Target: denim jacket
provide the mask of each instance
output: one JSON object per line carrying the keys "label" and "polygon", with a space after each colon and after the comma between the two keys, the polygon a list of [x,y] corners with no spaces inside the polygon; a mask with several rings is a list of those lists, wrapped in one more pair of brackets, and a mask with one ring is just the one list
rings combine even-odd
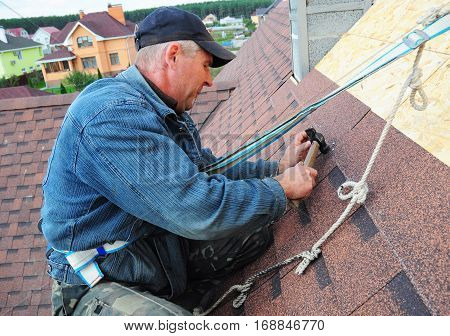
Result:
{"label": "denim jacket", "polygon": [[281,216],[286,208],[286,199],[283,189],[272,177],[277,171],[277,163],[260,160],[256,162],[244,162],[222,174],[208,175],[199,170],[216,160],[210,150],[202,148],[199,134],[187,113],[179,116],[162,102],[134,65],[116,77],[99,80],[87,87],[77,98],[68,110],[53,148],[43,182],[44,203],[41,212],[41,227],[48,244],[48,272],[54,279],[71,284],[84,284],[67,264],[64,254],[55,250],[80,251],[98,247],[108,242],[119,240],[132,242],[128,247],[99,260],[100,268],[108,279],[143,285],[153,292],[171,298],[184,292],[186,280],[187,239],[213,240],[265,225]]}

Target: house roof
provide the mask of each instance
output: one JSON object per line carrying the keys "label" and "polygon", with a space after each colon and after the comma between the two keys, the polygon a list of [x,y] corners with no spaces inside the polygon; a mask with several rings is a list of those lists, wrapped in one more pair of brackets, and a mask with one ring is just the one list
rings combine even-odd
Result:
{"label": "house roof", "polygon": [[53,26],[50,26],[46,27],[41,27],[39,28],[49,33],[50,34],[57,32],[61,31],[60,30]]}
{"label": "house roof", "polygon": [[37,227],[42,201],[42,193],[41,184],[53,143],[68,107],[77,94],[66,94],[37,97],[4,99],[0,105],[0,260],[0,315],[50,315],[51,311],[50,301],[51,283],[46,273],[45,254],[46,244]]}
{"label": "house roof", "polygon": [[200,93],[196,100],[196,106],[195,110],[188,112],[195,123],[199,131],[209,116],[219,105],[221,103],[229,98],[231,93],[236,86],[237,81],[215,81],[213,86],[205,89]]}
{"label": "house roof", "polygon": [[21,31],[24,31],[25,29],[21,27],[17,27],[19,28],[12,28],[6,29],[6,32],[12,34],[17,37],[18,37],[22,36],[20,35]]}
{"label": "house roof", "polygon": [[4,43],[3,41],[0,41],[0,52],[4,52],[9,50],[24,49],[32,47],[35,47],[42,46],[41,44],[34,41],[30,39],[8,35],[7,38],[8,43]]}
{"label": "house roof", "polygon": [[[448,182],[450,173],[446,165],[397,129],[391,129],[368,181],[370,191],[365,204],[358,207],[322,247],[322,255],[300,276],[294,274],[295,264],[287,267],[272,276],[257,282],[242,310],[232,311],[229,302],[220,307],[214,314],[281,315],[417,315],[421,314],[448,315],[446,266],[447,260]],[[76,94],[22,99],[5,99],[0,107],[0,315],[50,315],[50,280],[45,274],[45,243],[37,228],[42,200],[41,182],[46,169],[47,160],[65,113]],[[220,155],[238,146],[247,139],[285,120],[302,107],[330,92],[338,84],[318,70],[314,70],[298,84],[292,80],[288,4],[285,0],[272,10],[266,19],[241,49],[236,58],[225,67],[215,80],[215,87],[204,89],[191,113],[201,113],[201,102],[218,102],[202,122],[200,133],[204,144]],[[274,244],[263,256],[232,277],[224,286],[239,283],[257,271],[311,247],[336,219],[347,204],[336,198],[336,189],[346,178],[359,179],[362,173],[385,121],[351,93],[344,92],[307,117],[297,129],[313,126],[324,135],[334,149],[328,154],[319,156],[315,165],[319,173],[318,183],[310,197],[302,203],[299,209],[290,209],[274,226]],[[262,153],[263,158],[279,159],[293,136],[287,135]],[[445,86],[437,87],[430,106],[435,106],[446,99]],[[417,8],[428,1],[404,0]],[[367,29],[376,29],[366,15]],[[395,11],[387,9],[384,18]],[[386,95],[390,88],[380,86]],[[228,99],[219,98],[219,94],[229,95]],[[427,64],[427,54],[422,60]]]}
{"label": "house roof", "polygon": [[24,86],[1,88],[0,89],[0,100],[4,99],[17,98],[29,97],[40,96],[45,96],[52,95],[52,94],[45,91],[35,89],[25,85]]}
{"label": "house roof", "polygon": [[[450,173],[446,164],[394,127],[389,134],[368,180],[370,192],[365,203],[353,210],[341,227],[322,246],[322,255],[300,276],[294,273],[297,264],[293,264],[256,283],[242,309],[234,311],[229,301],[213,313],[219,315],[245,314],[256,315],[448,315],[447,292],[447,277],[444,266],[447,259],[447,187]],[[260,134],[286,120],[303,107],[319,99],[337,87],[337,83],[315,68],[299,84],[292,79],[288,1],[283,1],[273,8],[266,19],[239,52],[236,59],[224,67],[214,81],[235,80],[237,84],[228,100],[222,102],[208,116],[200,131],[205,146],[213,148],[216,155],[220,156],[238,147],[256,134]],[[367,105],[350,92],[344,92],[313,113],[295,129],[299,130],[314,126],[334,148],[329,154],[320,156],[314,164],[319,173],[319,180],[310,197],[302,202],[299,209],[290,209],[281,220],[274,224],[274,243],[264,256],[234,276],[221,288],[220,295],[231,285],[241,283],[258,271],[310,248],[338,218],[348,203],[337,199],[336,190],[340,184],[348,179],[358,181],[363,172],[385,122],[373,109],[377,109],[376,98]],[[396,11],[392,2],[377,2],[355,27],[366,32],[375,32],[381,35],[385,20],[389,23]],[[347,45],[346,53],[332,49],[326,57],[332,65],[348,69],[348,56],[352,58],[360,52],[360,44]],[[371,87],[376,96],[391,95],[392,80],[381,85],[382,76],[390,73],[382,70],[378,77],[368,78],[360,84]],[[289,134],[263,151],[261,158],[279,159],[294,136]],[[445,104],[445,88],[434,85],[427,114]],[[417,18],[427,9],[429,1],[408,1],[404,4],[412,16]],[[432,55],[428,53],[423,59],[426,68]],[[391,66],[403,69],[405,65],[401,62]],[[369,56],[363,47],[364,60]],[[410,69],[413,60],[407,58]],[[442,40],[434,43],[442,47]],[[195,105],[192,114],[200,107]],[[374,20],[380,20],[380,24],[374,24]],[[418,127],[424,123],[420,118]]]}
{"label": "house roof", "polygon": [[51,38],[53,42],[51,44],[57,44],[62,43],[67,39],[77,26],[83,26],[95,34],[104,38],[111,38],[134,35],[135,23],[127,20],[125,26],[111,16],[106,12],[97,12],[86,14],[83,18],[76,22],[70,22],[58,33],[52,33]]}
{"label": "house roof", "polygon": [[61,31],[51,33],[50,43],[53,44],[62,44],[66,38],[69,33],[73,28],[76,24],[76,22],[68,22]]}
{"label": "house roof", "polygon": [[76,58],[76,56],[70,51],[66,48],[62,48],[44,56],[44,57],[38,60],[37,62],[44,63],[46,63],[50,61],[60,60],[64,60]]}
{"label": "house roof", "polygon": [[254,13],[254,15],[258,16],[265,15],[267,10],[267,8],[257,8]]}

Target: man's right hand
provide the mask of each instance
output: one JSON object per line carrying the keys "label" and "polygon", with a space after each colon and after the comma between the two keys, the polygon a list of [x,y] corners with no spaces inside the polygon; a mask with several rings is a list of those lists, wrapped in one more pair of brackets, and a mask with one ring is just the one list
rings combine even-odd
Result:
{"label": "man's right hand", "polygon": [[292,200],[301,199],[309,196],[313,188],[316,184],[316,179],[318,175],[317,171],[315,169],[305,166],[304,166],[303,162],[299,162],[298,164],[293,167],[287,169],[281,174],[274,178],[279,182],[285,193],[287,198]]}

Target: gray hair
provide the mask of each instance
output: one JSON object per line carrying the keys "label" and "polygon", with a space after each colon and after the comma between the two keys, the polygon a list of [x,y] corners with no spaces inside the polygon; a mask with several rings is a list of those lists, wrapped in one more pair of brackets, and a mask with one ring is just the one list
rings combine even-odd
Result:
{"label": "gray hair", "polygon": [[194,57],[200,48],[194,41],[188,40],[183,40],[179,41],[173,41],[167,42],[145,47],[139,50],[136,57],[135,63],[137,67],[144,68],[151,68],[158,67],[161,61],[163,55],[166,50],[167,46],[171,43],[178,42],[181,46],[182,52],[189,57]]}

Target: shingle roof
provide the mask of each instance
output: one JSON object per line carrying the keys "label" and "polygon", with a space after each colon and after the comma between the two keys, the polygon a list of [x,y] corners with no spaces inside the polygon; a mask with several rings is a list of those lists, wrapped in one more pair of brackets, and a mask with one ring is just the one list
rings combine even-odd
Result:
{"label": "shingle roof", "polygon": [[51,33],[51,37],[50,42],[52,44],[59,44],[63,43],[69,33],[73,28],[75,26],[76,22],[68,22],[61,31],[57,32]]}
{"label": "shingle roof", "polygon": [[71,58],[76,57],[73,53],[66,48],[62,48],[44,56],[44,57],[38,60],[37,62],[42,62],[60,59]]}
{"label": "shingle roof", "polygon": [[19,86],[17,87],[0,88],[0,100],[2,99],[19,98],[27,97],[40,96],[45,96],[52,95],[52,94],[45,91],[34,89],[27,86]]}
{"label": "shingle roof", "polygon": [[236,86],[237,81],[215,81],[213,86],[205,89],[200,93],[196,101],[195,108],[188,112],[195,123],[199,131],[211,113],[218,107],[221,102],[225,101],[229,98],[231,93]]}
{"label": "shingle roof", "polygon": [[[368,181],[370,190],[366,203],[356,208],[336,233],[322,246],[322,256],[308,268],[303,276],[294,275],[295,264],[256,284],[243,308],[237,312],[232,310],[229,303],[222,305],[214,314],[281,315],[427,315],[448,315],[446,266],[447,262],[448,181],[450,173],[447,166],[396,129],[391,129]],[[50,282],[45,273],[45,243],[37,228],[42,197],[41,184],[47,160],[64,114],[76,95],[3,100],[0,108],[0,315],[20,314],[33,315],[50,314]],[[263,132],[335,88],[337,84],[315,69],[297,85],[291,79],[288,5],[285,1],[276,6],[231,63],[226,66],[215,80],[216,86],[205,89],[199,98],[220,103],[210,112],[201,129],[204,144],[214,149],[215,154],[220,155],[239,145],[257,132]],[[346,91],[309,116],[297,129],[313,126],[323,133],[329,143],[334,143],[332,152],[318,157],[315,166],[319,172],[318,183],[311,196],[297,209],[290,209],[281,220],[274,224],[274,243],[265,255],[232,277],[227,285],[238,283],[261,269],[311,247],[336,219],[347,203],[336,199],[336,189],[346,178],[359,179],[385,121],[351,94]],[[279,159],[292,137],[287,135],[262,153],[263,158]],[[213,99],[221,91],[228,91],[228,100]],[[219,90],[220,83],[232,81],[229,90]]]}
{"label": "shingle roof", "polygon": [[46,169],[47,161],[59,128],[69,105],[77,94],[68,94],[16,99],[4,99],[0,105],[0,267],[0,315],[49,315],[51,311],[50,301],[51,283],[45,272],[46,268],[45,255],[46,244],[37,227],[42,201],[41,182]]}
{"label": "shingle roof", "polygon": [[[444,265],[447,259],[447,186],[450,173],[446,165],[397,130],[392,128],[368,181],[370,192],[366,202],[354,210],[338,231],[322,247],[322,254],[301,277],[294,273],[296,263],[257,283],[242,310],[232,311],[230,303],[224,305],[213,314],[282,315],[448,315],[446,273]],[[239,52],[237,58],[227,65],[217,77],[216,81],[235,80],[237,84],[229,99],[223,102],[209,115],[200,132],[205,145],[213,148],[218,156],[235,149],[256,133],[260,134],[285,120],[304,107],[328,93],[338,85],[315,69],[297,85],[291,78],[288,2],[284,1],[272,10],[266,19]],[[225,286],[240,283],[256,272],[305,250],[309,250],[337,219],[347,204],[336,197],[336,190],[340,184],[348,179],[356,180],[360,178],[385,122],[366,105],[346,91],[316,111],[298,126],[297,130],[315,126],[335,148],[331,153],[319,157],[314,167],[319,171],[319,182],[312,194],[298,209],[290,209],[282,219],[274,224],[275,243],[264,256],[237,274]],[[279,159],[292,136],[288,135],[262,152],[262,158]],[[367,19],[365,29],[374,29]],[[441,97],[436,91],[434,97]],[[332,57],[333,49],[327,57]]]}
{"label": "shingle roof", "polygon": [[13,34],[14,36],[18,37],[22,36],[20,35],[23,29],[24,31],[24,28],[19,27],[17,28],[12,28],[6,29],[7,33]]}
{"label": "shingle roof", "polygon": [[83,25],[94,33],[104,38],[118,37],[132,35],[134,34],[135,23],[127,20],[125,26],[111,16],[106,12],[97,12],[86,14],[83,18],[76,22],[70,22],[58,33],[52,33],[51,37],[52,41],[52,44],[62,43],[78,22]]}
{"label": "shingle roof", "polygon": [[3,41],[0,41],[0,52],[5,51],[17,49],[21,49],[38,46],[42,46],[41,44],[34,41],[30,39],[8,35],[7,34],[7,39],[8,43],[4,43]]}
{"label": "shingle roof", "polygon": [[43,30],[51,34],[55,32],[59,32],[60,30],[53,26],[50,26],[46,27],[39,27]]}
{"label": "shingle roof", "polygon": [[126,25],[121,24],[120,22],[116,20],[106,12],[99,12],[95,13],[90,13],[85,15],[79,22],[96,34],[105,38],[133,35],[134,31],[135,24],[130,21],[126,21]]}

